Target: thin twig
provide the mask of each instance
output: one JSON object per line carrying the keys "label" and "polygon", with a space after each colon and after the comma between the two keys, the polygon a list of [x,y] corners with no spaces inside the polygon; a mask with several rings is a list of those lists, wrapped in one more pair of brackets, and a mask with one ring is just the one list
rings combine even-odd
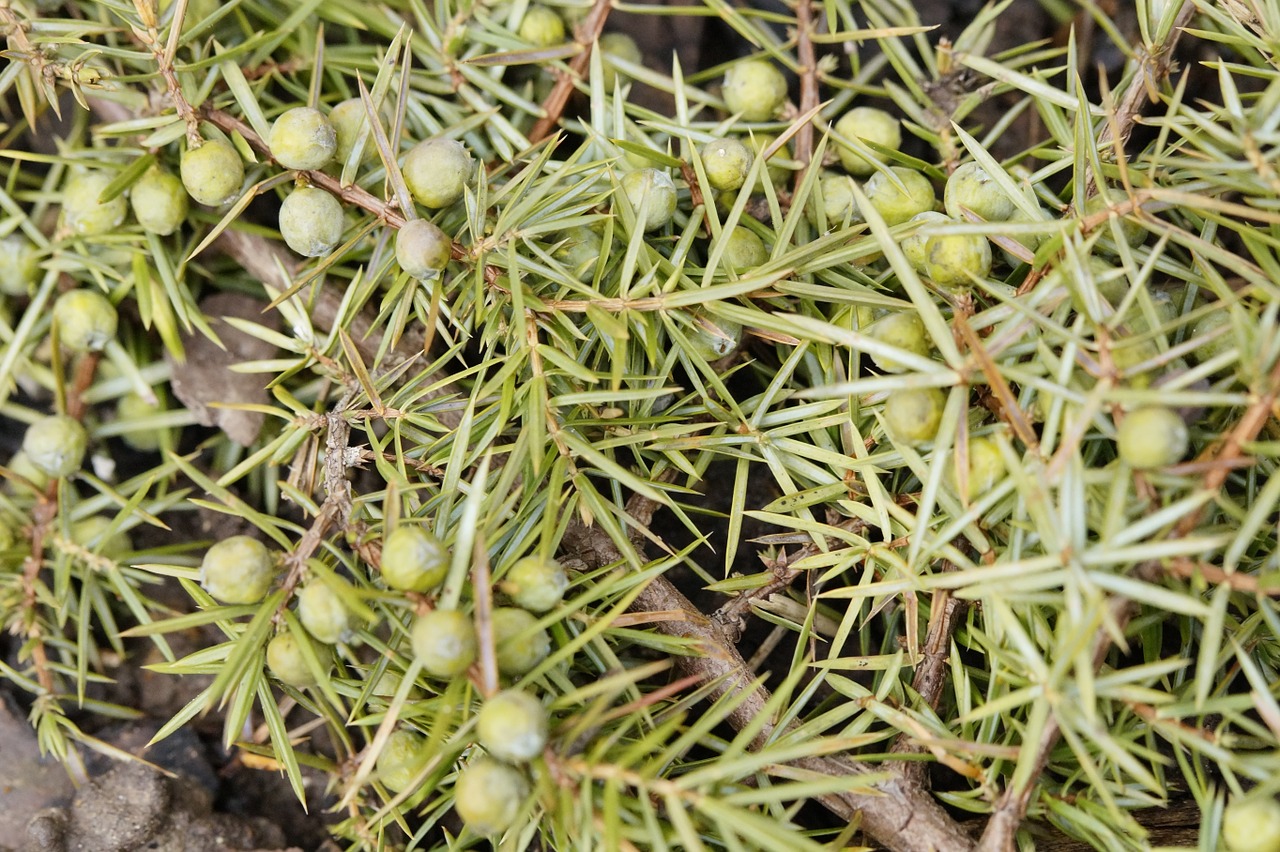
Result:
{"label": "thin twig", "polygon": [[530,144],[536,144],[551,134],[556,128],[572,94],[576,80],[581,78],[588,69],[593,48],[603,31],[604,26],[612,6],[610,0],[595,0],[591,10],[576,31],[576,40],[581,51],[569,62],[569,73],[561,73],[554,86],[542,105],[544,114],[533,126],[528,136]]}
{"label": "thin twig", "polygon": [[[800,98],[799,111],[801,115],[807,115],[818,106],[820,98],[816,55],[812,39],[813,22],[811,0],[797,0],[796,10],[797,32],[797,56],[800,68]],[[814,143],[814,127],[811,119],[803,121],[795,136],[795,158],[801,165],[794,175],[794,188],[798,193],[811,163]]]}

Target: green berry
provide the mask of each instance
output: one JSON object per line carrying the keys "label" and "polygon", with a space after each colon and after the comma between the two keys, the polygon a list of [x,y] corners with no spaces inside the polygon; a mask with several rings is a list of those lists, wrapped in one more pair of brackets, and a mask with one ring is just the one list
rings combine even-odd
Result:
{"label": "green berry", "polygon": [[406,154],[402,170],[403,176],[410,192],[417,202],[433,209],[448,207],[462,198],[473,173],[472,159],[465,147],[458,141],[444,138],[435,138],[418,143]]}
{"label": "green berry", "polygon": [[1222,839],[1229,852],[1280,852],[1280,805],[1271,795],[1252,795],[1247,798],[1230,801],[1224,812],[1222,827]]}
{"label": "green berry", "polygon": [[566,31],[563,19],[553,9],[540,5],[530,5],[519,25],[518,34],[521,39],[541,48],[561,44],[565,39]]}
{"label": "green berry", "polygon": [[950,289],[966,288],[971,285],[974,278],[985,278],[991,270],[992,256],[990,244],[986,237],[979,234],[938,234],[927,238],[925,245],[926,260],[924,274],[938,286]]}
{"label": "green berry", "polygon": [[273,158],[286,169],[308,170],[321,169],[332,160],[337,150],[337,133],[335,127],[323,113],[313,107],[296,107],[283,112],[272,125],[267,140]]}
{"label": "green berry", "polygon": [[349,632],[350,614],[340,596],[329,586],[322,582],[313,581],[297,592],[299,620],[309,633],[318,641],[328,644],[335,644]]}
{"label": "green berry", "polygon": [[189,149],[181,156],[180,174],[183,185],[192,198],[200,204],[216,207],[229,202],[238,194],[243,183],[245,174],[243,161],[231,143],[218,138],[205,141],[199,148]]}
{"label": "green berry", "polygon": [[[1202,363],[1229,352],[1235,352],[1236,342],[1233,332],[1228,331],[1198,345],[1192,353],[1197,363]],[[1230,311],[1223,309],[1208,314],[1194,324],[1187,339],[1193,340],[1208,336],[1219,328],[1227,326],[1230,330],[1233,326]]]}
{"label": "green berry", "polygon": [[285,241],[292,250],[306,257],[319,257],[327,254],[340,243],[345,223],[341,203],[327,191],[313,187],[300,187],[289,194],[281,206],[279,213],[279,229]]}
{"label": "green berry", "polygon": [[1182,459],[1189,447],[1189,433],[1185,422],[1174,410],[1160,406],[1148,406],[1128,412],[1117,429],[1117,447],[1121,459],[1131,467],[1141,470],[1163,467],[1174,464]]}
{"label": "green berry", "polygon": [[275,677],[283,683],[300,689],[315,685],[316,679],[305,658],[298,639],[291,633],[285,632],[277,635],[269,642],[266,651],[266,661],[268,668]]}
{"label": "green berry", "polygon": [[188,213],[188,197],[181,180],[170,172],[153,166],[132,186],[130,200],[135,218],[145,231],[162,235],[170,235],[180,227]]}
{"label": "green berry", "polygon": [[837,229],[864,222],[864,218],[854,195],[853,189],[856,184],[853,178],[843,174],[827,173],[822,176],[819,182],[819,189],[822,200],[822,208],[829,229]]}
{"label": "green berry", "polygon": [[735,226],[725,237],[725,247],[721,257],[722,266],[736,273],[750,272],[767,262],[769,255],[768,251],[760,237],[749,229],[742,226]]}
{"label": "green berry", "polygon": [[694,352],[705,361],[716,361],[727,356],[736,350],[741,341],[742,333],[741,325],[722,318],[704,319],[695,323],[689,337]]}
{"label": "green berry", "polygon": [[0,294],[15,296],[26,295],[39,274],[38,251],[35,245],[22,234],[14,232],[0,238]]}
{"label": "green berry", "polygon": [[643,64],[643,55],[636,41],[628,34],[617,32],[610,32],[601,36],[598,43],[602,63],[604,88],[608,92],[612,92],[616,87],[620,72],[613,60],[621,59],[631,64],[639,66]]}
{"label": "green berry", "polygon": [[100,351],[115,337],[118,319],[116,307],[104,296],[95,290],[77,289],[62,294],[54,304],[53,317],[58,326],[61,343],[70,350],[79,352]]}
{"label": "green berry", "polygon": [[[363,101],[359,98],[351,98],[334,106],[327,117],[335,130],[336,140],[335,158],[340,167],[346,163],[362,134],[367,133],[369,128],[368,117]],[[370,161],[377,157],[377,150],[370,132],[365,141],[362,153],[362,160]]]}
{"label": "green berry", "polygon": [[968,162],[959,166],[949,177],[944,188],[944,207],[948,215],[962,221],[968,221],[963,214],[962,208],[968,209],[985,221],[1004,221],[1009,219],[1016,209],[1015,205],[983,167],[976,162]]}
{"label": "green berry", "polygon": [[[838,120],[834,129],[837,134],[847,139],[857,139],[865,143],[874,143],[888,149],[899,149],[902,141],[900,122],[885,111],[870,107],[858,107],[849,111]],[[864,178],[876,171],[876,164],[851,147],[837,142],[837,151],[842,165],[849,173]]]}
{"label": "green berry", "polygon": [[[1040,209],[1034,214],[1028,213],[1019,207],[1015,207],[1013,212],[1007,220],[1011,224],[1043,223],[1051,221],[1052,217],[1047,211]],[[1028,249],[1033,255],[1043,243],[1051,237],[1050,233],[1043,233],[1010,235],[1011,239]],[[1005,260],[1011,267],[1015,267],[1023,261],[1006,251],[1002,250]]]}
{"label": "green berry", "polygon": [[[136,394],[130,393],[121,397],[116,403],[116,417],[118,422],[124,424],[135,423],[160,414],[164,409],[158,404],[151,404]],[[141,452],[153,452],[160,448],[164,430],[149,426],[126,430],[120,433],[119,437],[130,447]]]}
{"label": "green berry", "polygon": [[[929,354],[931,347],[925,328],[918,315],[912,312],[892,312],[872,323],[865,331],[867,335],[878,341],[923,357]],[[894,358],[872,354],[871,358],[878,368],[889,373],[900,373],[908,371],[908,367]]]}
{"label": "green berry", "polygon": [[427,280],[437,277],[447,265],[451,257],[451,240],[437,225],[425,219],[412,219],[398,230],[395,242],[396,257],[401,268],[413,278]]}
{"label": "green berry", "polygon": [[517,690],[507,690],[496,695],[486,701],[478,714],[477,723],[477,739],[489,754],[508,763],[517,764],[528,762],[541,754],[546,746],[548,735],[547,714],[540,701],[529,693]]}
{"label": "green berry", "polygon": [[112,176],[101,172],[79,172],[72,174],[64,186],[62,194],[63,213],[65,224],[75,234],[81,236],[96,236],[106,234],[120,226],[127,214],[128,204],[123,194],[105,202],[99,200],[112,180]]}
{"label": "green berry", "polygon": [[[791,170],[782,165],[776,164],[777,160],[790,159],[790,151],[788,147],[785,143],[771,156],[766,164],[766,170],[770,181],[776,185],[785,183],[792,173]],[[750,142],[754,157],[763,156],[765,152],[774,142],[777,138],[775,134],[760,133],[751,135]]]}
{"label": "green berry", "polygon": [[[35,490],[42,491],[47,487],[50,479],[49,474],[35,465],[28,454],[24,451],[19,451],[12,456],[7,465],[10,471],[17,476],[28,481]],[[8,484],[12,487],[19,487],[26,489],[25,485],[19,486],[17,480],[10,479]]]}
{"label": "green berry", "polygon": [[459,774],[455,789],[455,810],[464,823],[479,834],[488,835],[500,834],[515,823],[520,816],[524,801],[529,794],[528,784],[518,770],[489,758],[479,758],[470,762]]}
{"label": "green berry", "polygon": [[[967,450],[968,460],[968,479],[967,500],[974,500],[992,490],[1005,473],[1005,463],[997,442],[992,438],[983,436],[970,439]],[[958,487],[954,466],[950,466],[947,471],[948,479],[954,489]]]}
{"label": "green berry", "polygon": [[[1132,247],[1140,246],[1146,239],[1148,231],[1139,223],[1126,215],[1118,218],[1122,238]],[[1084,212],[1086,216],[1092,216],[1109,209],[1109,205],[1102,195],[1095,195],[1087,200]],[[1105,224],[1100,227],[1107,228],[1103,233],[1112,234],[1109,225]]]}
{"label": "green berry", "polygon": [[925,273],[927,259],[926,244],[931,235],[931,224],[951,223],[955,221],[944,214],[934,211],[926,211],[915,215],[908,221],[916,223],[920,226],[912,233],[902,238],[899,245],[910,265],[919,273]]}
{"label": "green berry", "polygon": [[526,610],[514,607],[498,607],[493,610],[491,619],[497,663],[500,673],[510,676],[520,676],[532,670],[549,655],[551,647],[550,638],[545,630],[536,626],[538,620]]}
{"label": "green berry", "polygon": [[751,150],[739,140],[732,138],[724,138],[706,143],[700,151],[707,179],[713,190],[730,191],[739,189],[745,181],[753,164],[754,156]]}
{"label": "green berry", "polygon": [[553,252],[554,258],[564,264],[578,281],[587,282],[593,279],[603,246],[602,238],[595,230],[588,226],[578,226],[563,232],[560,244]]}
{"label": "green berry", "polygon": [[33,466],[49,477],[58,478],[69,476],[80,469],[87,447],[87,434],[83,426],[73,418],[65,415],[52,415],[41,418],[29,426],[24,436],[22,449]]}
{"label": "green berry", "polygon": [[737,62],[726,71],[722,93],[730,113],[740,113],[744,121],[766,121],[774,115],[787,99],[787,83],[785,78],[772,62],[764,59],[750,59]]}
{"label": "green berry", "polygon": [[401,524],[384,541],[381,557],[381,574],[388,588],[424,593],[432,590],[443,582],[448,572],[450,560],[449,551],[439,539],[421,526]]}
{"label": "green berry", "polygon": [[376,764],[377,777],[386,788],[394,793],[399,793],[410,788],[429,760],[428,744],[426,738],[415,732],[399,728],[391,734],[378,756]]}
{"label": "green berry", "polygon": [[932,441],[937,433],[946,401],[946,395],[936,388],[902,390],[891,393],[884,405],[883,414],[891,439],[913,446]]}
{"label": "green berry", "polygon": [[456,610],[437,609],[417,618],[412,629],[411,639],[415,655],[427,673],[440,679],[449,679],[464,673],[477,658],[477,641],[474,626],[470,617],[464,613]]}
{"label": "green berry", "polygon": [[237,535],[217,542],[209,548],[202,561],[200,575],[201,585],[212,597],[226,604],[256,604],[266,595],[277,575],[271,552],[260,541],[245,535]]}
{"label": "green berry", "polygon": [[887,172],[877,172],[868,179],[864,188],[867,198],[886,223],[891,226],[905,222],[921,212],[932,210],[936,202],[936,195],[930,181],[922,174],[913,170],[899,167],[892,167]]}
{"label": "green berry", "polygon": [[133,549],[129,534],[122,529],[108,535],[108,531],[112,524],[112,519],[102,515],[91,515],[72,523],[69,531],[71,540],[78,545],[92,551],[105,558],[118,561],[127,555]]}
{"label": "green berry", "polygon": [[677,196],[674,182],[665,171],[653,168],[645,168],[626,173],[621,180],[621,191],[636,216],[636,224],[642,231],[652,231],[662,228],[672,220],[676,209]]}
{"label": "green berry", "polygon": [[539,556],[527,556],[516,562],[503,577],[501,589],[518,607],[534,612],[546,612],[557,606],[562,600],[568,585],[568,577],[563,567],[555,559],[545,559]]}

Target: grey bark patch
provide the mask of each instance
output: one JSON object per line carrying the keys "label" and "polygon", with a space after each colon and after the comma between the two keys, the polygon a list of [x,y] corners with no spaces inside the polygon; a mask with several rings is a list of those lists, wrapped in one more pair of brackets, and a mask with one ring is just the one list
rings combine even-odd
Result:
{"label": "grey bark patch", "polygon": [[43,809],[66,804],[71,798],[75,790],[66,771],[54,758],[42,759],[32,727],[4,693],[0,693],[0,844],[24,836],[28,821]]}

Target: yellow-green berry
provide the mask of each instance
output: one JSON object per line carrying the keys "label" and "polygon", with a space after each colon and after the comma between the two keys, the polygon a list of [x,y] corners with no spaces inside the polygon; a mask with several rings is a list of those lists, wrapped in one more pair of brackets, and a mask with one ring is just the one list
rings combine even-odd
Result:
{"label": "yellow-green berry", "polygon": [[422,593],[429,592],[443,582],[448,572],[450,560],[449,551],[435,535],[420,526],[401,524],[384,541],[381,557],[381,571],[383,580],[389,588]]}
{"label": "yellow-green berry", "polygon": [[707,179],[712,188],[722,191],[730,191],[739,189],[745,181],[753,164],[754,156],[751,150],[736,138],[725,138],[711,141],[704,145],[700,152]]}
{"label": "yellow-green berry", "polygon": [[291,633],[285,632],[277,635],[269,642],[266,651],[266,663],[271,673],[283,683],[298,688],[303,688],[315,685],[316,677],[308,665],[298,639]]}
{"label": "yellow-green berry", "polygon": [[226,604],[253,604],[259,602],[268,592],[277,574],[271,552],[260,541],[245,535],[237,535],[217,542],[209,548],[202,561],[200,575],[201,585],[212,597]]}
{"label": "yellow-green berry", "polygon": [[144,230],[161,235],[170,235],[180,227],[188,213],[188,196],[180,179],[171,173],[153,165],[131,188],[130,201],[135,218]]}
{"label": "yellow-green berry", "polygon": [[969,221],[964,217],[962,208],[966,208],[985,221],[1005,221],[1011,217],[1016,209],[1014,203],[982,166],[976,162],[968,162],[961,165],[949,176],[944,189],[944,207],[948,215],[962,221]]}
{"label": "yellow-green berry", "polygon": [[845,174],[827,173],[820,178],[819,187],[823,212],[829,229],[838,229],[863,222],[864,218],[854,195],[853,189],[855,185],[854,179]]}
{"label": "yellow-green berry", "polygon": [[104,202],[100,198],[112,180],[112,176],[102,172],[74,172],[63,187],[62,198],[64,222],[73,233],[80,236],[96,236],[108,233],[121,225],[127,213],[128,204],[123,194]]}
{"label": "yellow-green berry", "polygon": [[891,393],[883,406],[883,414],[891,439],[913,446],[932,441],[937,433],[946,401],[946,395],[937,388],[902,389]]}
{"label": "yellow-green berry", "polygon": [[[864,333],[878,341],[919,356],[926,357],[932,348],[924,326],[916,313],[903,311],[890,313],[872,323]],[[905,372],[910,368],[891,356],[871,354],[871,358],[878,368],[889,373],[898,373]]]}
{"label": "yellow-green berry", "polygon": [[515,563],[504,576],[500,588],[517,606],[533,612],[546,612],[558,605],[562,600],[568,585],[568,577],[563,567],[556,560],[535,556],[526,556]]}
{"label": "yellow-green berry", "polygon": [[77,289],[62,294],[54,304],[53,317],[58,326],[60,342],[68,349],[79,352],[100,351],[115,337],[118,319],[116,308],[105,296],[95,290]]}
{"label": "yellow-green berry", "polygon": [[[998,443],[992,438],[984,436],[971,439],[967,446],[968,466],[968,486],[966,494],[968,500],[973,500],[991,491],[1004,475],[1006,468]],[[948,480],[958,491],[958,480],[954,464],[947,469]]]}
{"label": "yellow-green berry", "polygon": [[331,644],[341,641],[348,631],[350,622],[350,613],[339,595],[329,586],[323,582],[313,581],[299,590],[297,594],[299,620],[309,633],[320,642]]}
{"label": "yellow-green berry", "polygon": [[914,170],[893,166],[887,172],[877,172],[868,179],[864,188],[868,200],[888,225],[892,226],[907,221],[919,213],[932,210],[936,202],[936,195],[932,185],[926,176]]}
{"label": "yellow-green berry", "polygon": [[472,176],[472,157],[460,142],[445,138],[435,138],[418,143],[406,154],[402,171],[408,189],[417,202],[429,208],[437,209],[447,207],[461,199]]}
{"label": "yellow-green berry", "polygon": [[975,278],[980,279],[985,278],[991,270],[992,258],[990,244],[985,236],[978,234],[938,234],[927,238],[925,245],[926,260],[924,274],[938,286],[950,289],[969,287]]}
{"label": "yellow-green berry", "polygon": [[391,734],[378,756],[376,764],[377,778],[390,791],[396,793],[408,790],[429,760],[426,737],[410,730],[398,729]]}
{"label": "yellow-green berry", "polygon": [[[152,404],[136,394],[130,393],[121,397],[116,403],[116,413],[117,421],[122,424],[130,424],[156,415],[165,410],[158,404]],[[143,452],[155,452],[160,446],[164,430],[149,426],[122,431],[119,436],[131,448]]]}
{"label": "yellow-green berry", "polygon": [[87,447],[87,434],[83,426],[74,418],[64,415],[50,415],[36,421],[28,427],[23,439],[22,450],[32,465],[49,477],[58,478],[69,476],[80,469]]}
{"label": "yellow-green berry", "polygon": [[464,673],[477,658],[477,641],[474,626],[470,617],[464,613],[456,610],[436,609],[417,618],[412,629],[411,638],[415,656],[428,674],[441,679],[449,679]]}
{"label": "yellow-green berry", "polygon": [[[766,164],[766,170],[770,181],[774,184],[783,184],[792,173],[789,169],[782,165],[777,164],[777,160],[790,159],[790,151],[787,145],[783,144],[769,158]],[[767,133],[753,133],[750,142],[755,157],[763,156],[767,150],[778,137]]]}
{"label": "yellow-green berry", "polygon": [[[20,450],[11,457],[7,465],[11,473],[24,480],[37,491],[43,491],[48,485],[50,478],[49,474],[34,464],[26,452]],[[11,488],[27,489],[26,483],[21,484],[15,479],[11,479],[7,482]]]}
{"label": "yellow-green berry", "polygon": [[530,693],[517,690],[506,690],[485,701],[477,717],[477,739],[489,754],[508,763],[517,764],[528,762],[541,754],[546,746],[548,735],[547,714],[540,701]]}
{"label": "yellow-green berry", "polygon": [[1221,333],[1199,344],[1192,353],[1197,363],[1202,363],[1230,352],[1234,352],[1236,348],[1236,340],[1233,331],[1234,327],[1230,311],[1223,309],[1213,311],[1195,323],[1189,334],[1188,339],[1197,340],[1208,336],[1224,326],[1228,329],[1226,333]]}
{"label": "yellow-green berry", "polygon": [[621,73],[613,60],[620,59],[638,66],[643,64],[643,55],[636,41],[629,35],[619,32],[610,32],[601,36],[598,43],[602,63],[604,88],[608,92],[613,92]]}
{"label": "yellow-green berry", "polygon": [[716,361],[727,356],[736,350],[741,341],[742,333],[742,325],[722,318],[703,318],[695,323],[689,335],[693,350],[698,356],[707,361]]}
{"label": "yellow-green berry", "polygon": [[642,231],[652,231],[662,228],[672,220],[676,209],[676,189],[672,179],[663,169],[645,168],[626,173],[621,180],[621,192],[636,215],[636,224]]}
{"label": "yellow-green berry", "polygon": [[26,295],[35,281],[39,271],[37,247],[22,234],[14,232],[0,238],[0,294],[15,296]]}
{"label": "yellow-green berry", "polygon": [[118,561],[128,554],[133,549],[128,533],[123,530],[117,530],[113,533],[107,534],[113,522],[111,518],[103,515],[91,515],[72,523],[69,531],[71,540],[78,545],[92,551],[105,558]]}
{"label": "yellow-green berry", "polygon": [[319,257],[327,254],[340,243],[345,224],[341,203],[329,192],[313,187],[300,187],[289,194],[281,206],[279,213],[279,227],[282,237],[292,250],[306,257]]}
{"label": "yellow-green berry", "polygon": [[1245,798],[1232,800],[1224,811],[1222,825],[1222,839],[1228,852],[1280,852],[1280,805],[1272,795],[1255,795]]}
{"label": "yellow-green berry", "polygon": [[1141,470],[1163,467],[1174,464],[1183,458],[1189,446],[1189,432],[1185,423],[1179,414],[1172,409],[1160,406],[1148,406],[1131,411],[1124,417],[1117,430],[1117,447],[1121,459],[1131,467]]}
{"label": "yellow-green berry", "polygon": [[337,135],[335,127],[321,111],[312,107],[296,107],[285,111],[275,121],[269,131],[268,142],[272,157],[282,166],[289,169],[306,170],[321,169],[332,160],[337,150]]}
{"label": "yellow-green berry", "polygon": [[522,806],[529,793],[528,784],[518,770],[490,758],[478,758],[470,762],[459,774],[455,789],[455,809],[458,815],[469,828],[482,835],[497,835],[511,827],[521,815]]}
{"label": "yellow-green berry", "polygon": [[[1122,238],[1132,247],[1140,246],[1146,240],[1147,232],[1143,226],[1129,216],[1118,216],[1118,221]],[[1085,205],[1084,215],[1091,217],[1107,210],[1112,207],[1100,193],[1089,198]],[[1109,234],[1113,233],[1107,224],[1099,226],[1107,229],[1104,233]],[[1118,199],[1112,203],[1118,205]]]}
{"label": "yellow-green berry", "polygon": [[362,134],[367,134],[361,156],[363,161],[373,160],[378,155],[372,134],[369,130],[368,116],[363,101],[359,98],[352,98],[341,102],[333,107],[328,117],[335,131],[336,137],[335,159],[340,166],[345,164]]}
{"label": "yellow-green berry", "polygon": [[510,676],[520,676],[530,671],[543,661],[550,652],[550,638],[544,629],[537,627],[537,619],[526,610],[515,607],[499,607],[492,610],[491,619],[497,664],[500,673]]}
{"label": "yellow-green berry", "polygon": [[577,226],[563,233],[560,244],[553,252],[553,256],[567,267],[571,275],[579,281],[586,282],[593,279],[602,249],[602,236],[589,226]]}
{"label": "yellow-green berry", "polygon": [[[900,122],[888,113],[874,107],[856,107],[845,114],[835,123],[835,132],[846,139],[857,139],[865,143],[873,143],[889,149],[898,149],[902,142]],[[870,176],[876,169],[875,163],[848,145],[837,142],[837,151],[842,165],[849,173],[861,177]],[[878,156],[875,162],[883,162]]]}
{"label": "yellow-green berry", "polygon": [[925,211],[915,215],[908,221],[915,223],[919,226],[916,230],[902,239],[899,245],[909,264],[918,272],[924,274],[926,267],[926,244],[930,236],[933,225],[956,222],[942,213],[934,211]]}
{"label": "yellow-green berry", "polygon": [[438,226],[426,219],[414,219],[405,223],[397,233],[395,243],[396,258],[402,269],[413,278],[424,280],[436,278],[447,265],[451,257],[451,240]]}
{"label": "yellow-green berry", "polygon": [[724,236],[725,245],[721,258],[722,266],[736,273],[749,272],[764,264],[768,259],[768,251],[760,237],[754,232],[743,226],[736,226]]}
{"label": "yellow-green berry", "polygon": [[205,141],[199,148],[189,149],[181,156],[180,174],[183,185],[190,196],[198,203],[209,206],[220,206],[236,197],[243,183],[245,175],[243,160],[230,142],[217,138]]}
{"label": "yellow-green berry", "polygon": [[553,10],[545,6],[535,4],[529,6],[518,28],[519,37],[537,47],[548,47],[562,43],[565,39],[566,31],[563,19]]}
{"label": "yellow-green berry", "polygon": [[746,121],[766,121],[774,115],[786,100],[787,94],[786,79],[773,63],[764,59],[750,59],[737,62],[726,71],[722,91],[723,97],[730,112],[737,113]]}

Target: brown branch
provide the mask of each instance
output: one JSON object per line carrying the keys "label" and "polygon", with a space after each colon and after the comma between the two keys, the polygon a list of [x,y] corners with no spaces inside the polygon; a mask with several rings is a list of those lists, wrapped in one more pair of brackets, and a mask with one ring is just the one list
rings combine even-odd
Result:
{"label": "brown branch", "polygon": [[[799,111],[801,115],[807,115],[819,105],[819,86],[817,74],[817,61],[812,36],[813,25],[811,0],[797,0],[796,12],[797,30],[797,56],[800,68],[800,98]],[[814,127],[811,119],[803,121],[795,136],[795,158],[802,166],[795,172],[793,187],[798,192],[811,163],[814,141]]]}
{"label": "brown branch", "polygon": [[[175,16],[170,25],[170,38],[167,44],[161,43],[156,15],[155,3],[147,0],[134,0],[134,5],[143,26],[130,28],[137,41],[151,51],[157,63],[157,67],[164,81],[170,99],[186,126],[187,143],[190,148],[198,147],[202,142],[199,130],[199,118],[183,92],[173,65],[174,52],[183,21],[181,16]],[[182,11],[185,12],[186,4],[182,3]]]}
{"label": "brown branch", "polygon": [[555,130],[573,92],[575,81],[583,76],[588,68],[594,44],[599,39],[612,6],[610,0],[595,0],[590,12],[576,30],[575,37],[581,51],[569,62],[569,72],[560,74],[554,86],[542,105],[545,114],[533,126],[528,136],[529,143],[535,144],[547,137]]}

